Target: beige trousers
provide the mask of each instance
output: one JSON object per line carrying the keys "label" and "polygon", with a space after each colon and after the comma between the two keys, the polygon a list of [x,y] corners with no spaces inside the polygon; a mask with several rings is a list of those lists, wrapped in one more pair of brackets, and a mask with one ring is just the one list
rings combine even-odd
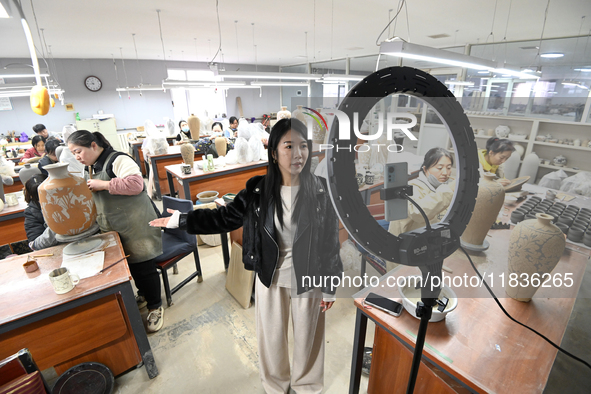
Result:
{"label": "beige trousers", "polygon": [[[257,275],[256,284],[255,299],[258,347],[261,383],[267,394],[288,393],[290,388],[298,394],[307,393],[321,393],[323,388],[324,370],[324,347],[325,317],[321,310],[322,293],[318,288],[299,297],[292,290],[273,285],[268,289],[261,283]],[[294,348],[291,375],[290,370],[288,342],[288,326],[290,309],[293,324]]]}

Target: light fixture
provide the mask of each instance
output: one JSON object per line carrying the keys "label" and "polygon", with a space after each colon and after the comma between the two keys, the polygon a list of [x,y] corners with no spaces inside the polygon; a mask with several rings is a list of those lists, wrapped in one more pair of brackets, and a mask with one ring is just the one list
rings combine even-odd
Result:
{"label": "light fixture", "polygon": [[450,80],[446,80],[444,83],[447,85],[466,86],[474,86],[474,82],[468,81]]}
{"label": "light fixture", "polygon": [[539,76],[531,74],[524,72],[513,70],[505,68],[498,68],[491,71],[501,73],[503,77],[516,77],[524,79],[539,79]]}
{"label": "light fixture", "polygon": [[322,78],[323,81],[339,81],[337,82],[346,81],[360,81],[364,79],[366,77],[357,75],[341,74],[325,74]]}
{"label": "light fixture", "polygon": [[167,89],[163,86],[145,85],[135,87],[117,88],[116,91],[119,92],[142,91],[164,91]]}
{"label": "light fixture", "polygon": [[303,82],[251,82],[250,86],[296,86],[307,87],[309,83]]}
{"label": "light fixture", "polygon": [[0,1],[0,18],[10,18],[10,16],[2,3]]}
{"label": "light fixture", "polygon": [[291,73],[271,72],[241,72],[237,71],[233,72],[218,71],[217,75],[224,78],[259,79],[284,79],[307,80],[313,80],[320,79],[322,76],[318,74]]}
{"label": "light fixture", "polygon": [[585,72],[591,72],[591,68],[582,68],[577,69],[574,69],[574,71]]}
{"label": "light fixture", "polygon": [[589,90],[589,88],[584,85],[579,81],[567,80],[565,80],[561,82],[562,85],[567,86],[577,87],[582,89]]}
{"label": "light fixture", "polygon": [[540,55],[540,57],[545,58],[559,58],[564,56],[564,53],[554,52],[547,52],[549,53],[544,53]]}
{"label": "light fixture", "polygon": [[426,61],[445,64],[460,67],[482,70],[489,70],[497,68],[496,62],[471,56],[465,55],[443,50],[421,45],[408,43],[398,37],[395,37],[380,44],[380,54]]}
{"label": "light fixture", "polygon": [[483,71],[477,71],[478,74],[490,74],[490,71],[486,70],[481,70]]}
{"label": "light fixture", "polygon": [[239,86],[243,86],[247,84],[243,81],[227,82],[205,81],[189,81],[169,80],[165,80],[162,84],[163,86],[184,87],[221,87],[232,86],[232,87]]}
{"label": "light fixture", "polygon": [[[8,74],[4,75],[0,74],[0,78],[34,78],[37,76],[34,74]],[[49,74],[39,74],[39,77],[49,77]]]}

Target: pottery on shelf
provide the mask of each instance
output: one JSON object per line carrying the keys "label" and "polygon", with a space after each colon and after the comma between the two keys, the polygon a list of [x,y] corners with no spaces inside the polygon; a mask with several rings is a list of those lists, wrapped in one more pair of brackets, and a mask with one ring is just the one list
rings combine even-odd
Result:
{"label": "pottery on shelf", "polygon": [[461,237],[462,246],[470,250],[477,251],[482,251],[488,249],[488,242],[484,241],[486,236],[491,227],[495,222],[499,212],[503,205],[505,197],[505,192],[503,186],[499,183],[495,181],[495,174],[485,173],[478,186],[478,193],[474,210],[470,221]]}
{"label": "pottery on shelf", "polygon": [[193,140],[198,140],[200,135],[201,123],[199,118],[193,114],[191,114],[187,119],[187,123],[189,127],[192,141]]}
{"label": "pottery on shelf", "polygon": [[[314,122],[313,125],[313,142],[317,144],[323,144],[325,139],[326,133],[326,129],[324,126],[322,122]],[[317,113],[321,113],[322,109],[323,108],[317,108]],[[361,164],[361,159],[360,162]]]}
{"label": "pottery on shelf", "polygon": [[[537,214],[535,220],[526,220],[518,224],[511,233],[510,239],[507,278],[512,274],[520,275],[525,273],[529,279],[535,274],[539,275],[541,285],[543,275],[551,273],[557,264],[564,251],[566,243],[563,233],[560,228],[551,223],[551,216],[544,214]],[[517,281],[517,286],[512,287],[507,283],[505,287],[506,294],[519,301],[529,302],[540,286],[533,286],[531,280],[526,288],[523,281]]]}
{"label": "pottery on shelf", "polygon": [[510,134],[510,130],[509,126],[503,125],[498,125],[495,130],[495,134],[497,138],[501,138],[503,139],[508,138],[509,134]]}
{"label": "pottery on shelf", "polygon": [[70,236],[77,235],[90,229],[95,225],[97,214],[91,191],[90,191],[84,178],[78,177],[68,173],[68,163],[56,163],[44,167],[47,171],[49,176],[38,188],[39,199],[43,215],[48,226],[58,235]]}
{"label": "pottery on shelf", "polygon": [[180,151],[184,164],[189,165],[192,167],[194,162],[194,157],[195,149],[193,145],[189,143],[185,143],[180,146]]}
{"label": "pottery on shelf", "polygon": [[559,155],[555,157],[554,157],[552,161],[552,165],[559,167],[563,167],[566,166],[567,162],[567,158],[563,155]]}
{"label": "pottery on shelf", "polygon": [[287,106],[282,106],[280,111],[277,112],[277,119],[278,121],[285,118],[291,118],[291,112],[287,110]]}
{"label": "pottery on shelf", "polygon": [[303,123],[306,124],[306,117],[303,111],[303,106],[301,105],[297,105],[297,109],[292,112],[291,117],[299,120]]}

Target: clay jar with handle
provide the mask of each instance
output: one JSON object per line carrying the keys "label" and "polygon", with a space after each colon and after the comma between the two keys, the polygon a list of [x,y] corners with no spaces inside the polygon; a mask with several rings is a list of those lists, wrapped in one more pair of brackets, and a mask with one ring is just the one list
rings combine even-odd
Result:
{"label": "clay jar with handle", "polygon": [[194,162],[194,157],[195,149],[193,145],[189,143],[184,143],[186,144],[181,145],[180,149],[181,155],[183,159],[184,164],[189,165],[192,167]]}
{"label": "clay jar with handle", "polygon": [[505,192],[503,186],[499,183],[495,181],[495,174],[485,173],[479,184],[479,188],[475,207],[470,221],[461,237],[461,245],[470,250],[477,251],[487,250],[489,242],[485,242],[485,238],[489,230],[496,220],[499,212],[503,205],[505,197]]}
{"label": "clay jar with handle", "polygon": [[552,217],[546,214],[537,214],[536,219],[526,220],[518,224],[513,230],[510,237],[507,277],[510,278],[512,274],[520,275],[525,273],[529,279],[529,286],[525,287],[525,281],[517,280],[517,286],[511,287],[506,281],[505,290],[507,295],[517,300],[527,302],[534,296],[539,286],[532,286],[531,277],[538,277],[541,285],[543,281],[542,275],[551,273],[560,259],[564,251],[566,243],[564,235],[560,228],[551,223]]}
{"label": "clay jar with handle", "polygon": [[47,171],[49,176],[38,188],[39,199],[43,215],[47,224],[57,235],[76,235],[88,230],[95,224],[97,216],[95,205],[92,198],[92,194],[83,178],[68,173],[68,163],[56,163],[44,167]]}
{"label": "clay jar with handle", "polygon": [[190,129],[191,139],[194,140],[198,140],[200,135],[200,130],[201,126],[200,119],[192,113],[187,119],[187,123]]}

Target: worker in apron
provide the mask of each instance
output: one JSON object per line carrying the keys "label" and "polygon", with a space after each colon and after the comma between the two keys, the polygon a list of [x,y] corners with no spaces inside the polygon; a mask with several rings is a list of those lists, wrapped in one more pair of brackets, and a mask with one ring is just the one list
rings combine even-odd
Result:
{"label": "worker in apron", "polygon": [[87,184],[92,192],[97,211],[97,221],[102,232],[117,231],[120,237],[124,251],[128,256],[129,268],[139,292],[137,299],[139,308],[146,306],[149,310],[147,321],[147,332],[155,332],[163,327],[163,311],[159,276],[153,259],[162,254],[162,242],[160,230],[149,227],[148,222],[158,217],[156,210],[151,200],[147,195],[139,167],[131,157],[124,153],[115,151],[102,133],[79,130],[68,137],[68,147],[78,161],[89,168]]}

